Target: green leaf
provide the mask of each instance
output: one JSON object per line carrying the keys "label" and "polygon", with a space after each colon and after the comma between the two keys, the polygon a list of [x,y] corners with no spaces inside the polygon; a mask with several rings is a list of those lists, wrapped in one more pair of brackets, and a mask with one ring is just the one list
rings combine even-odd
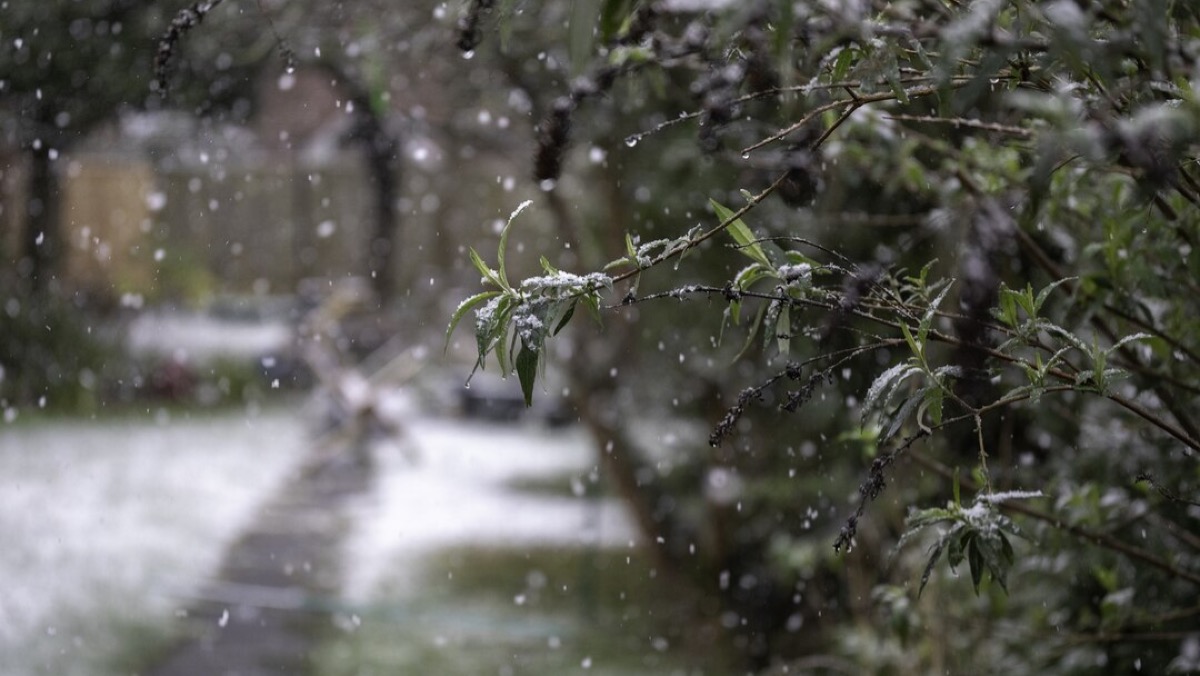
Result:
{"label": "green leaf", "polygon": [[958,527],[951,532],[947,555],[948,563],[952,570],[956,569],[964,559],[966,549],[969,545],[971,540],[976,533],[968,528]]}
{"label": "green leaf", "polygon": [[994,581],[998,582],[1002,588],[1007,592],[1006,580],[1009,567],[1002,559],[1002,554],[999,544],[993,538],[981,536],[974,538],[973,542],[979,551],[980,557]]}
{"label": "green leaf", "polygon": [[[780,355],[787,356],[790,351],[791,333],[790,306],[785,304],[780,311],[776,331],[777,344]],[[779,333],[779,327],[782,327],[783,333]]]}
{"label": "green leaf", "polygon": [[772,276],[774,271],[770,266],[766,266],[759,262],[755,262],[740,271],[734,278],[734,285],[737,290],[742,291],[749,289],[752,285],[764,278]]}
{"label": "green leaf", "polygon": [[943,536],[933,545],[930,556],[923,571],[918,592],[918,599],[922,593],[923,590],[931,576],[933,570],[941,556],[944,549],[947,543],[947,537]]}
{"label": "green leaf", "polygon": [[944,508],[926,508],[928,509],[918,510],[909,515],[905,521],[906,526],[910,531],[920,529],[938,523],[949,521],[958,521],[960,512]]}
{"label": "green leaf", "polygon": [[612,261],[606,264],[602,269],[604,272],[626,265],[633,267],[637,267],[637,261],[628,257],[624,257]]}
{"label": "green leaf", "polygon": [[492,269],[484,262],[479,254],[473,248],[469,248],[469,255],[470,259],[482,276],[496,286],[506,290],[510,288],[501,280],[496,271]]}
{"label": "green leaf", "polygon": [[525,405],[529,408],[532,404],[534,384],[536,379],[540,355],[538,351],[529,349],[526,345],[522,344],[521,348],[516,358],[515,368],[523,393]]}
{"label": "green leaf", "polygon": [[607,43],[615,38],[633,7],[633,0],[604,0],[601,10],[600,19],[600,36],[602,41]]}
{"label": "green leaf", "polygon": [[895,68],[887,68],[884,74],[887,81],[898,101],[902,104],[909,104],[909,98],[899,78],[899,71]]}
{"label": "green leaf", "polygon": [[1143,333],[1137,333],[1122,338],[1106,351],[1110,354],[1131,342],[1146,340],[1153,338],[1149,334]]}
{"label": "green leaf", "polygon": [[501,341],[505,332],[517,299],[513,296],[505,294],[495,299],[496,304],[487,315],[480,316],[477,312],[476,334],[478,353],[477,367],[483,368],[486,355],[499,345],[503,348]]}
{"label": "green leaf", "polygon": [[583,72],[592,53],[596,37],[596,29],[598,20],[602,19],[600,0],[573,0],[570,4],[568,55],[572,74],[577,75]]}
{"label": "green leaf", "polygon": [[1052,282],[1042,289],[1037,295],[1033,304],[1035,313],[1040,312],[1040,310],[1052,291],[1061,285],[1068,282],[1077,280],[1077,277],[1069,277]]}
{"label": "green leaf", "polygon": [[741,252],[770,269],[774,268],[761,245],[756,240],[753,234],[745,223],[739,218],[733,220],[734,212],[719,203],[715,199],[710,199],[710,203],[722,223],[728,223],[727,230],[738,245]]}
{"label": "green leaf", "polygon": [[768,304],[761,304],[755,318],[749,325],[746,340],[742,347],[734,357],[732,361],[736,362],[748,352],[755,339],[760,328],[764,323],[769,310]]}
{"label": "green leaf", "polygon": [[551,334],[556,336],[567,324],[573,316],[576,308],[576,303],[572,302]]}
{"label": "green leaf", "polygon": [[1020,306],[1024,309],[1029,319],[1037,319],[1037,310],[1031,284],[1027,284],[1026,289],[1022,292],[1016,294],[1015,299]]}
{"label": "green leaf", "polygon": [[1066,329],[1049,322],[1043,322],[1038,325],[1048,332],[1058,335],[1069,343],[1074,348],[1085,353],[1090,354],[1091,350],[1085,341]]}
{"label": "green leaf", "polygon": [[1018,324],[1017,310],[1013,293],[1002,284],[1000,291],[999,307],[995,314],[998,319],[1008,326],[1016,328]]}
{"label": "green leaf", "polygon": [[875,409],[886,405],[895,389],[910,376],[921,371],[907,361],[895,365],[885,371],[873,381],[863,401],[861,412],[864,419]]}
{"label": "green leaf", "polygon": [[582,299],[587,306],[596,322],[598,325],[602,325],[602,317],[600,309],[600,299],[598,295],[594,294],[587,294]]}
{"label": "green leaf", "polygon": [[533,202],[530,200],[525,200],[511,213],[501,233],[500,240],[498,247],[498,261],[499,275],[503,288],[507,289],[510,288],[506,274],[505,253],[508,236],[514,221],[518,215],[528,207]]}
{"label": "green leaf", "polygon": [[901,323],[900,328],[903,335],[914,356],[918,359],[923,360],[923,353],[921,347],[913,337],[910,330],[906,324]]}
{"label": "green leaf", "polygon": [[974,590],[977,596],[985,567],[982,556],[978,547],[979,538],[973,538],[967,547],[967,557],[972,579]]}
{"label": "green leaf", "polygon": [[843,81],[847,74],[854,59],[855,51],[849,47],[844,47],[838,55],[833,67],[831,74],[831,82],[839,82]]}
{"label": "green leaf", "polygon": [[880,435],[878,441],[881,444],[892,438],[902,427],[904,423],[914,412],[921,404],[924,399],[924,389],[907,398],[896,413],[891,419],[885,430]]}
{"label": "green leaf", "polygon": [[816,271],[822,269],[820,263],[811,257],[805,255],[801,252],[793,250],[788,250],[783,252],[786,262],[793,264],[808,264]]}
{"label": "green leaf", "polygon": [[549,275],[554,275],[559,273],[559,270],[552,265],[544,255],[539,257],[539,261],[544,271]]}
{"label": "green leaf", "polygon": [[951,285],[947,284],[933,300],[929,305],[919,325],[917,339],[920,344],[924,345],[933,320],[936,314],[938,308],[950,290]]}
{"label": "green leaf", "polygon": [[512,371],[512,356],[517,338],[517,334],[510,334],[510,324],[506,321],[500,328],[498,334],[495,351],[497,361],[500,369],[500,373],[503,378],[507,378]]}
{"label": "green leaf", "polygon": [[783,307],[783,303],[777,300],[773,300],[768,306],[762,323],[763,337],[763,348],[764,352],[770,349],[772,342],[776,340],[777,336],[777,329],[780,317]]}
{"label": "green leaf", "polygon": [[456,327],[467,312],[482,303],[503,293],[500,291],[486,291],[474,295],[462,301],[453,313],[446,332],[444,351],[448,348],[451,336]]}
{"label": "green leaf", "polygon": [[918,423],[925,427],[922,422],[923,415],[928,415],[931,423],[935,427],[941,424],[943,416],[943,404],[945,391],[941,386],[935,385],[926,389],[921,408],[918,412]]}

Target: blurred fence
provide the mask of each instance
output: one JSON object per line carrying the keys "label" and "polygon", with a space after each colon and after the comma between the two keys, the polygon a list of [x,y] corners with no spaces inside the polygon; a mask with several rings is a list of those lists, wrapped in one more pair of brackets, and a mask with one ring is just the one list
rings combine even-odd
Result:
{"label": "blurred fence", "polygon": [[363,274],[370,235],[369,179],[351,155],[318,167],[267,162],[190,166],[158,169],[142,158],[98,153],[71,158],[64,177],[63,236],[68,245],[64,269],[69,285],[102,297],[135,294],[148,299],[186,299],[211,293],[291,292],[302,278]]}

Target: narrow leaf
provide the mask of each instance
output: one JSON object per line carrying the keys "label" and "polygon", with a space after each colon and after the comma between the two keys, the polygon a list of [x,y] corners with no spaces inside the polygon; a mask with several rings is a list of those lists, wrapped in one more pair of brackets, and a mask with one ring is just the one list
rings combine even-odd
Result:
{"label": "narrow leaf", "polygon": [[901,323],[900,327],[902,334],[915,357],[919,359],[923,359],[923,353],[920,346],[914,338],[911,332],[906,324]]}
{"label": "narrow leaf", "polygon": [[932,549],[930,556],[923,571],[918,592],[918,599],[932,574],[932,572],[938,561],[947,543],[947,536],[942,536],[935,544]]}
{"label": "narrow leaf", "polygon": [[601,9],[600,26],[600,36],[603,42],[610,42],[617,34],[632,6],[632,0],[605,0]]}
{"label": "narrow leaf", "polygon": [[506,247],[508,236],[514,221],[519,214],[532,204],[532,200],[525,200],[511,213],[501,233],[500,240],[498,247],[498,261],[499,275],[505,289],[509,287],[506,271],[505,256]]}
{"label": "narrow leaf", "polygon": [[892,438],[902,427],[904,423],[914,412],[920,405],[924,398],[924,391],[919,392],[908,398],[901,406],[886,428],[880,435],[878,441],[881,444]]}
{"label": "narrow leaf", "polygon": [[576,308],[576,303],[572,302],[551,334],[556,336],[567,324],[573,316]]}
{"label": "narrow leaf", "polygon": [[968,561],[975,593],[978,595],[980,583],[981,583],[985,565],[978,547],[979,538],[973,538],[967,547]]}
{"label": "narrow leaf", "polygon": [[956,569],[964,559],[966,549],[974,535],[974,531],[960,527],[952,531],[947,552],[947,557],[948,563],[952,570]]}
{"label": "narrow leaf", "polygon": [[1041,308],[1047,299],[1051,292],[1059,286],[1068,282],[1077,280],[1077,277],[1069,277],[1052,282],[1042,289],[1037,295],[1034,301],[1034,311],[1039,313]]}
{"label": "narrow leaf", "polygon": [[523,344],[516,358],[515,367],[522,390],[526,407],[531,406],[539,359],[539,352],[530,349]]}
{"label": "narrow leaf", "polygon": [[938,308],[946,296],[952,286],[948,283],[938,294],[930,304],[921,321],[918,330],[918,340],[922,345],[925,343],[927,335]]}
{"label": "narrow leaf", "polygon": [[[790,305],[783,305],[779,314],[779,319],[776,328],[776,335],[778,348],[780,355],[786,356],[790,353],[791,332],[790,309]],[[778,332],[782,329],[782,333]]]}
{"label": "narrow leaf", "polygon": [[449,323],[446,333],[444,352],[448,347],[451,336],[457,326],[466,313],[481,303],[501,294],[501,291],[486,291],[472,296],[461,302],[454,312]]}
{"label": "narrow leaf", "polygon": [[740,251],[752,259],[762,264],[768,268],[774,268],[765,252],[748,227],[740,218],[730,221],[735,213],[711,198],[710,203],[722,223],[728,223],[727,227],[728,231],[738,245]]}
{"label": "narrow leaf", "polygon": [[861,411],[864,418],[872,412],[877,406],[886,403],[887,397],[883,395],[891,392],[894,384],[900,382],[917,369],[907,362],[902,362],[891,367],[878,376],[870,387],[863,401]]}
{"label": "narrow leaf", "polygon": [[832,70],[831,77],[831,82],[839,82],[843,81],[853,61],[855,50],[845,46],[838,55]]}
{"label": "narrow leaf", "polygon": [[496,286],[501,288],[508,289],[507,285],[502,283],[495,270],[492,270],[482,259],[478,252],[473,248],[469,248],[469,255],[470,259],[482,276]]}

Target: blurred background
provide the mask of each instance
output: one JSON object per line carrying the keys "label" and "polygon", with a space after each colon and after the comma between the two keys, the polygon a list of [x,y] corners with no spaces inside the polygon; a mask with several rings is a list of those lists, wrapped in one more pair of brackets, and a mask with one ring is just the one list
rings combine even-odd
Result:
{"label": "blurred background", "polygon": [[[0,561],[0,674],[424,673],[723,673],[743,663],[745,621],[717,599],[731,588],[754,589],[756,571],[728,568],[737,548],[730,515],[743,508],[740,484],[727,470],[708,475],[707,415],[720,408],[713,357],[699,357],[688,337],[718,328],[681,323],[677,312],[639,325],[618,316],[564,333],[533,408],[525,411],[519,387],[488,368],[472,376],[476,345],[468,321],[446,344],[445,329],[454,307],[480,285],[466,248],[493,255],[502,224],[519,202],[534,200],[509,239],[509,269],[533,275],[543,254],[560,268],[585,272],[622,253],[625,228],[637,226],[648,240],[708,217],[685,212],[708,187],[689,134],[663,138],[664,166],[638,158],[622,139],[644,126],[640,87],[599,113],[557,185],[531,179],[533,126],[570,77],[569,55],[549,39],[535,51],[530,35],[568,30],[569,2],[516,18],[492,58],[465,58],[455,44],[460,7],[440,3],[224,3],[176,45],[165,97],[153,80],[154,47],[186,2],[57,1],[0,8],[0,253],[4,254],[0,389],[1,533],[7,543]],[[657,193],[685,172],[694,188]],[[667,528],[666,513],[685,515],[679,529]],[[829,508],[814,496],[809,521]]]}
{"label": "blurred background", "polygon": [[[937,174],[945,147],[998,175],[1016,174],[1017,157],[940,128],[906,132],[868,108],[846,120],[820,156],[770,148],[746,160],[739,151],[822,99],[748,100],[726,127],[711,121],[739,92],[767,86],[734,49],[692,68],[645,68],[597,90],[588,58],[600,6],[631,8],[634,2],[501,2],[482,42],[461,49],[470,2],[12,0],[0,3],[0,632],[0,675],[391,674],[1097,673],[1112,668],[1198,668],[1200,637],[1175,625],[1195,620],[1195,603],[1161,616],[1171,635],[1135,645],[1106,639],[1102,630],[1133,621],[1140,602],[1178,603],[1180,586],[1107,551],[1060,556],[1072,536],[1054,527],[1032,531],[1049,550],[1020,558],[1011,595],[986,583],[980,592],[940,567],[918,600],[914,592],[933,540],[894,550],[908,504],[944,504],[957,468],[899,460],[887,491],[860,523],[853,553],[832,548],[879,448],[876,430],[859,425],[858,400],[878,373],[907,353],[885,349],[828,377],[799,411],[782,416],[783,394],[767,391],[716,448],[708,436],[743,390],[779,372],[739,328],[723,329],[724,299],[681,298],[605,309],[598,323],[581,314],[554,341],[531,408],[491,362],[479,370],[472,317],[447,339],[446,326],[461,301],[482,288],[468,248],[494,263],[502,229],[516,206],[531,199],[507,238],[507,266],[513,279],[541,274],[540,262],[584,274],[626,254],[626,233],[646,243],[718,224],[708,199],[738,205],[786,168],[794,178],[752,213],[752,227],[769,235],[803,234],[874,270],[939,257],[938,274],[961,266],[971,219],[941,206]],[[1066,523],[1138,529],[1148,503],[1105,458],[1167,458],[1163,448],[1071,397],[1060,405],[1005,419],[997,463],[1016,485],[1087,468],[1103,480],[1061,485],[1056,506]],[[661,30],[693,42],[764,41],[761,18],[733,3],[674,0],[658,4]],[[712,240],[666,274],[645,274],[641,297],[686,283],[723,284],[745,266],[745,257]],[[539,126],[570,92],[591,92],[572,105],[571,143],[535,162]],[[1151,530],[1156,552],[1197,547],[1183,506],[1169,530]],[[1002,274],[1018,289],[1037,277],[1029,259],[1013,254]],[[940,461],[973,465],[971,443],[947,434]],[[801,3],[814,23],[840,15],[839,3]],[[1083,247],[1059,231],[1055,254]],[[1086,462],[1053,450],[1093,447]],[[605,302],[617,307],[629,287],[617,286]],[[979,92],[978,111],[1004,108]],[[825,58],[788,50],[785,62]]]}

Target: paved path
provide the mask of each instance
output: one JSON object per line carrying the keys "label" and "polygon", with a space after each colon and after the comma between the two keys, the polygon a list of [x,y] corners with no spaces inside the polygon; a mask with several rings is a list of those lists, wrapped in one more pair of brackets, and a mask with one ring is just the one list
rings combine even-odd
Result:
{"label": "paved path", "polygon": [[146,676],[257,676],[298,675],[306,673],[319,635],[332,626],[329,608],[321,607],[319,600],[333,597],[341,583],[340,560],[342,539],[349,529],[348,502],[372,488],[372,468],[355,463],[348,454],[334,457],[327,455],[315,458],[265,506],[254,524],[229,548],[217,579],[200,588],[184,620],[186,637],[160,666],[149,671]]}

